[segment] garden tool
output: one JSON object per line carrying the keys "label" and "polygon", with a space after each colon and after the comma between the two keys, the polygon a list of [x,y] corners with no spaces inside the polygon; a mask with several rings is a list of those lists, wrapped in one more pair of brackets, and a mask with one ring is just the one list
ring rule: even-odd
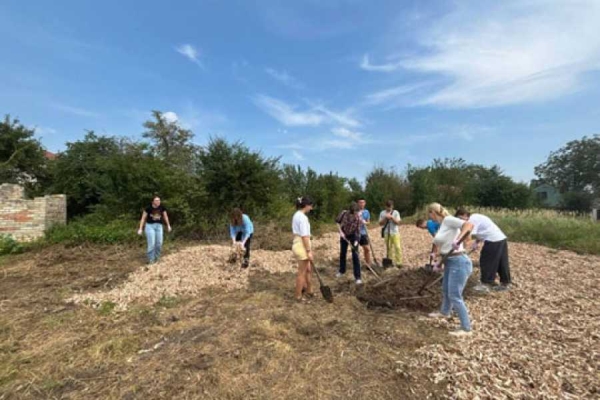
{"label": "garden tool", "polygon": [[319,283],[319,288],[321,293],[326,301],[330,303],[333,303],[333,295],[330,287],[325,285],[323,282],[319,272],[312,261],[310,261],[311,266],[312,268],[315,272],[317,276]]}
{"label": "garden tool", "polygon": [[[358,246],[354,246],[346,237],[342,237],[348,244],[350,247],[352,252],[357,252],[357,255],[359,252],[359,248]],[[375,272],[371,266],[367,265],[367,267],[374,275],[376,277],[380,280],[381,280],[380,276]]]}
{"label": "garden tool", "polygon": [[[426,281],[417,292],[417,295],[421,296],[423,292],[443,279],[443,274],[440,274],[440,276]],[[453,251],[451,251],[444,255],[443,255],[442,259],[439,264],[440,266],[445,265],[448,259],[453,253]],[[470,235],[470,231],[467,231],[458,241],[457,243],[460,244]]]}

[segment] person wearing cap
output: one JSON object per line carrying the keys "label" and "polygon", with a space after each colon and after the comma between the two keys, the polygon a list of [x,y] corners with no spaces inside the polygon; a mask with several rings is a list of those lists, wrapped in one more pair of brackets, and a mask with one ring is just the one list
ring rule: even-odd
{"label": "person wearing cap", "polygon": [[[477,251],[481,243],[483,243],[480,255],[480,283],[472,289],[486,294],[491,289],[497,291],[505,291],[510,289],[511,285],[511,281],[507,237],[503,232],[489,217],[477,213],[471,214],[467,209],[459,208],[455,214],[456,217],[473,224],[474,227],[471,234],[476,240],[472,243],[472,250]],[[500,285],[497,285],[495,281],[497,274],[500,278]]]}

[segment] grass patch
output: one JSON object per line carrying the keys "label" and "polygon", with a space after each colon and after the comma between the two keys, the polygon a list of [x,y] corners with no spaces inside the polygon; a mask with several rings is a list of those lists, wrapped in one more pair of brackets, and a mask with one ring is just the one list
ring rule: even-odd
{"label": "grass patch", "polygon": [[[501,228],[511,241],[537,244],[560,250],[570,250],[582,254],[589,254],[600,255],[600,223],[594,222],[588,215],[579,215],[575,213],[541,209],[515,210],[471,207],[467,207],[471,213],[480,213],[488,216]],[[410,218],[415,219],[426,214],[422,211]],[[455,210],[449,210],[452,214]]]}
{"label": "grass patch", "polygon": [[176,307],[177,306],[183,302],[183,300],[179,298],[170,296],[166,296],[164,295],[154,304],[158,307],[167,308],[167,309]]}
{"label": "grass patch", "polygon": [[103,301],[99,306],[97,310],[98,314],[105,316],[110,315],[113,311],[117,304],[113,302],[109,301]]}

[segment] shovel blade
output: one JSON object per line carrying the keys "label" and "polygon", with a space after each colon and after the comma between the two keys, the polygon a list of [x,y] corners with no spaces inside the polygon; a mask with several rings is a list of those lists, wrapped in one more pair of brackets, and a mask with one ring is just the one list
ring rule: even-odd
{"label": "shovel blade", "polygon": [[388,268],[393,267],[393,260],[388,258],[385,258],[382,260],[383,268]]}
{"label": "shovel blade", "polygon": [[326,301],[330,303],[333,303],[333,295],[331,290],[329,286],[320,286],[320,289],[321,293]]}

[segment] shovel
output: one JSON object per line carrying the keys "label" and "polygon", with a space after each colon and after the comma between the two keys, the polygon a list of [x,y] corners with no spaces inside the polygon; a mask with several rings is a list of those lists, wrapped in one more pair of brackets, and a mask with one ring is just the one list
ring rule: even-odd
{"label": "shovel", "polygon": [[[425,282],[418,291],[417,294],[420,295],[427,289],[439,282],[439,281],[443,279],[443,275],[441,273],[440,276]],[[445,255],[444,254],[440,263],[440,266],[445,264],[450,256],[453,252],[454,251],[451,251]],[[457,244],[460,244],[470,235],[470,231],[467,231],[460,239]]]}
{"label": "shovel", "polygon": [[390,242],[391,236],[389,233],[386,239],[386,258],[382,258],[383,268],[389,268],[394,266],[394,264],[393,260],[389,258],[389,248],[391,244]]}
{"label": "shovel", "polygon": [[312,268],[315,272],[317,276],[319,283],[319,288],[321,293],[326,301],[330,303],[333,303],[333,295],[330,287],[325,285],[324,284],[320,275],[312,260],[310,262]]}
{"label": "shovel", "polygon": [[370,237],[368,231],[368,229],[365,229],[366,233],[367,241],[368,239],[370,249],[373,256],[373,261],[374,259],[375,265],[379,268],[381,268],[381,264],[378,261],[374,251]]}
{"label": "shovel", "polygon": [[[359,247],[357,246],[353,246],[353,245],[347,238],[343,237],[343,239],[347,242],[350,247],[352,252],[359,252]],[[376,277],[380,280],[381,280],[381,277],[374,271],[370,265],[367,265],[367,267],[374,275]]]}

